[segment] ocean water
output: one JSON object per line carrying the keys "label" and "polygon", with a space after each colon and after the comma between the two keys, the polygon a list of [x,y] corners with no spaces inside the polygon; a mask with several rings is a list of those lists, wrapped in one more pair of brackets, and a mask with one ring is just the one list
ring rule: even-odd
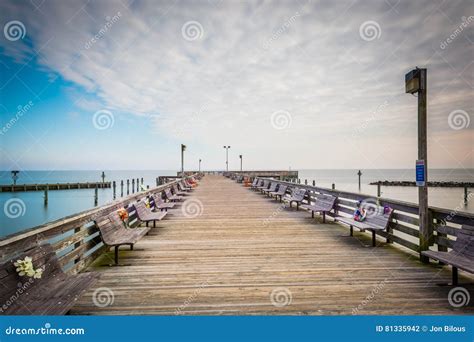
{"label": "ocean water", "polygon": [[[94,189],[83,189],[79,190],[70,190],[48,191],[49,204],[44,207],[44,193],[40,191],[8,193],[0,193],[0,204],[2,209],[0,213],[0,238],[69,215],[83,211],[94,207]],[[376,197],[377,187],[369,185],[370,182],[381,180],[415,180],[414,169],[389,169],[371,170],[362,170],[361,185],[361,190],[358,189],[358,170],[299,170],[299,177],[303,183],[306,178],[311,185],[314,179],[317,186],[330,188],[333,182],[337,189],[360,193]],[[101,171],[21,171],[16,184],[31,183],[95,182],[101,180]],[[463,188],[429,188],[429,205],[464,212],[474,213],[474,201],[470,201],[467,206],[463,204]],[[155,186],[157,176],[176,176],[176,170],[161,170],[131,171],[105,170],[106,181],[117,181],[117,196],[120,196],[120,180],[144,178],[144,185]],[[434,169],[429,171],[428,176],[430,181],[474,181],[474,169]],[[382,197],[417,203],[417,187],[382,187]],[[98,206],[110,202],[113,198],[112,189],[98,189]],[[0,171],[0,184],[12,184],[10,171]],[[20,212],[8,213],[8,203],[21,204],[15,208]],[[126,184],[123,191],[126,193]]]}
{"label": "ocean water", "polygon": [[[89,209],[94,208],[94,189],[79,189],[74,190],[49,190],[48,195],[48,205],[44,206],[44,191],[19,192],[8,192],[0,193],[0,238],[42,224],[76,213]],[[101,181],[102,171],[21,171],[16,184],[42,183],[93,182]],[[156,185],[156,178],[160,176],[176,176],[178,170],[139,170],[133,171],[105,170],[105,181],[116,181],[117,185],[116,197],[120,197],[120,181],[124,179],[124,197],[126,193],[126,180],[130,178],[130,194],[132,193],[131,179],[143,178],[145,187],[148,185],[152,187]],[[113,200],[113,189],[98,189],[98,205],[102,205]],[[0,171],[0,184],[12,184],[11,171]],[[6,203],[13,198],[18,200],[13,202]]]}

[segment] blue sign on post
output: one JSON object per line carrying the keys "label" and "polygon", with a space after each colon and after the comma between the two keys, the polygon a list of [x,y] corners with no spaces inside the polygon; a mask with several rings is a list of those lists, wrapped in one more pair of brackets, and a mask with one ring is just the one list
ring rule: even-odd
{"label": "blue sign on post", "polygon": [[416,185],[419,186],[425,186],[426,182],[426,178],[425,161],[423,160],[417,160],[416,163]]}

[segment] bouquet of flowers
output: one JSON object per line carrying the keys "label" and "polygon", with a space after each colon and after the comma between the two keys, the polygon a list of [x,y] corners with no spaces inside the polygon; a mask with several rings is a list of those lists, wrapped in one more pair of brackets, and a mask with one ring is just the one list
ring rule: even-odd
{"label": "bouquet of flowers", "polygon": [[36,269],[34,269],[32,262],[32,258],[27,256],[24,260],[17,260],[14,264],[15,267],[17,267],[16,270],[18,272],[19,276],[25,276],[32,277],[36,279],[40,279],[42,275],[43,271],[43,269],[42,268]]}
{"label": "bouquet of flowers", "polygon": [[128,219],[128,213],[126,209],[122,208],[118,210],[118,214],[121,220],[125,222],[126,219]]}

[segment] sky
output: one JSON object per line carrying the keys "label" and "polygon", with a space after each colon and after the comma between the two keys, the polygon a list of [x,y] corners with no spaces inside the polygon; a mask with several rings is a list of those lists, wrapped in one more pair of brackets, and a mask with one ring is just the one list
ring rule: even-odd
{"label": "sky", "polygon": [[428,165],[432,168],[474,168],[474,2],[429,0],[329,1],[141,1],[3,0],[0,4],[0,109],[0,170],[145,169],[180,169],[180,144],[186,144],[185,169],[197,169],[200,158],[204,169],[225,169],[225,145],[229,145],[229,168],[239,169],[239,154],[243,155],[244,169],[413,168],[417,157],[417,97],[405,93],[405,74],[417,66],[428,69]]}

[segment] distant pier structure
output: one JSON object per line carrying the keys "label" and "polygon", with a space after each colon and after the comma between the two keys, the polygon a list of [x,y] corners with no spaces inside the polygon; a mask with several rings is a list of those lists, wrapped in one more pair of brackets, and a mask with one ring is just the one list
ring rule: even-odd
{"label": "distant pier structure", "polygon": [[[252,178],[258,177],[262,177],[271,178],[282,180],[288,180],[290,181],[298,179],[298,171],[288,170],[264,170],[230,171],[229,172],[223,171],[214,171],[201,171],[201,173],[208,174],[215,174],[226,175],[227,173],[231,173],[240,176],[244,176]],[[197,171],[186,171],[183,173],[187,176],[192,175],[197,173]],[[177,172],[177,176],[181,176],[181,172]]]}
{"label": "distant pier structure", "polygon": [[111,188],[111,182],[77,182],[75,183],[65,183],[43,184],[20,184],[0,185],[0,192],[11,192],[32,191],[55,190],[85,189],[104,188]]}

